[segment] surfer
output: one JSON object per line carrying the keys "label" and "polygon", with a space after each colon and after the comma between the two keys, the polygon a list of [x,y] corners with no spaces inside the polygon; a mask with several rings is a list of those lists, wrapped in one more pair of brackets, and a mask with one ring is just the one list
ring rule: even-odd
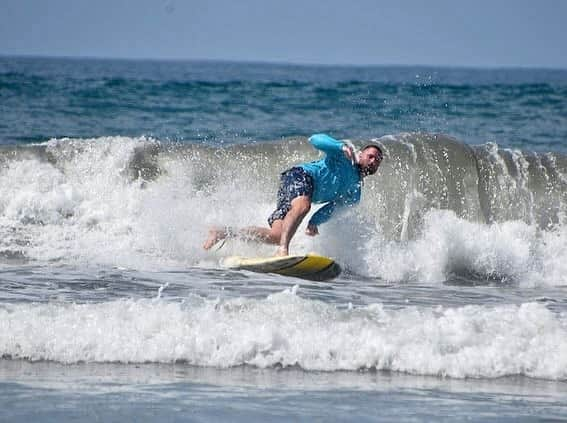
{"label": "surfer", "polygon": [[269,228],[253,226],[236,230],[229,228],[212,228],[203,246],[207,250],[220,241],[230,237],[239,237],[279,245],[276,256],[289,256],[289,245],[299,225],[310,210],[312,203],[327,203],[311,216],[306,229],[306,235],[313,236],[319,234],[318,227],[329,219],[338,208],[353,205],[360,201],[362,181],[364,177],[375,174],[383,158],[383,153],[379,146],[372,144],[367,145],[357,153],[351,143],[338,141],[325,134],[315,134],[308,139],[312,145],[325,153],[325,157],[319,160],[294,166],[281,174],[280,185],[277,196],[277,207],[268,219]]}

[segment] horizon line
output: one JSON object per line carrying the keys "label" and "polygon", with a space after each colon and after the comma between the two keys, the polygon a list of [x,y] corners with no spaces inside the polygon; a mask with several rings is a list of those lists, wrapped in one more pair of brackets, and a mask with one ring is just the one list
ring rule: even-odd
{"label": "horizon line", "polygon": [[315,67],[369,68],[374,67],[409,68],[413,67],[424,68],[445,68],[479,70],[536,70],[559,71],[567,71],[567,67],[564,68],[556,66],[538,65],[483,65],[445,64],[424,64],[378,63],[321,63],[294,61],[237,59],[201,58],[183,58],[129,57],[86,55],[50,55],[46,54],[10,53],[4,53],[0,52],[0,58],[47,59],[81,60],[120,61],[157,62],[174,62],[181,63],[185,62],[245,64],[251,65],[280,66]]}

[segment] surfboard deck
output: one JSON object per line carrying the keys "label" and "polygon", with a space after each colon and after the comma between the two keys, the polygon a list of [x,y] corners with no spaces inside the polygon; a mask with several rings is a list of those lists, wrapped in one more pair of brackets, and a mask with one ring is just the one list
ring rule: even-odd
{"label": "surfboard deck", "polygon": [[307,254],[305,255],[299,255],[279,257],[251,257],[231,256],[224,259],[223,266],[233,269],[243,270],[247,270],[260,273],[273,273],[310,280],[321,281],[333,279],[341,273],[341,268],[333,259],[315,254]]}

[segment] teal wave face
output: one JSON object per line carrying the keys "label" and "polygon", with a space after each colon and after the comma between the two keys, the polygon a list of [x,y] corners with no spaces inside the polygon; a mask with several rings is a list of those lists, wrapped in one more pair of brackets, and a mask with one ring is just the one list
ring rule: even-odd
{"label": "teal wave face", "polygon": [[567,71],[524,70],[490,70],[376,67],[365,68],[183,62],[152,62],[1,58],[0,63],[0,93],[3,121],[0,127],[0,143],[16,143],[46,140],[54,137],[151,136],[161,139],[218,144],[273,140],[324,131],[339,137],[369,138],[391,133],[415,131],[446,133],[472,144],[494,142],[504,146],[546,151],[565,151],[567,147]]}

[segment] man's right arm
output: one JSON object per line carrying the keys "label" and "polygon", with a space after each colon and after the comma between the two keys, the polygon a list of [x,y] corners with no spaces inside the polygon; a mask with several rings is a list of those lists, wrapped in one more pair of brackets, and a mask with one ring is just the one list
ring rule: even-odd
{"label": "man's right arm", "polygon": [[316,148],[327,153],[332,153],[336,154],[344,151],[343,149],[345,145],[344,143],[333,138],[325,134],[313,134],[309,139],[310,143]]}
{"label": "man's right arm", "polygon": [[348,160],[354,165],[357,160],[355,151],[352,144],[345,142],[339,141],[325,134],[315,134],[309,138],[310,143],[316,148],[324,152],[328,155],[337,155],[342,152]]}

